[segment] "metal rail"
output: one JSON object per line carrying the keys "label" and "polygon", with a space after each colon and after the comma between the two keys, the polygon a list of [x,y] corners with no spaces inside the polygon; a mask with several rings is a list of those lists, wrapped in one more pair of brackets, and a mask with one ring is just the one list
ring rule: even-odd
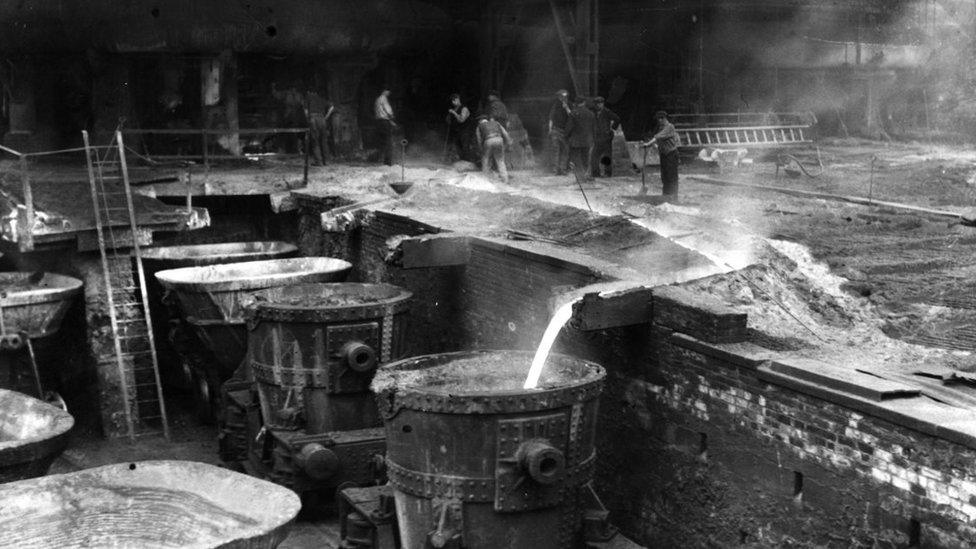
{"label": "metal rail", "polygon": [[[237,129],[215,128],[198,128],[184,129],[162,128],[143,128],[121,129],[123,135],[162,135],[195,137],[200,139],[200,154],[173,154],[153,155],[147,153],[145,157],[170,160],[202,160],[205,167],[209,167],[211,160],[220,158],[227,159],[239,158],[246,155],[235,154],[230,152],[223,154],[212,152],[211,147],[210,137],[214,136],[269,135],[298,134],[302,135],[304,163],[308,165],[309,147],[309,128],[281,127],[269,127],[265,128],[241,128]],[[297,155],[286,153],[282,154],[270,153],[261,157],[288,157]],[[303,180],[307,183],[307,169]]]}

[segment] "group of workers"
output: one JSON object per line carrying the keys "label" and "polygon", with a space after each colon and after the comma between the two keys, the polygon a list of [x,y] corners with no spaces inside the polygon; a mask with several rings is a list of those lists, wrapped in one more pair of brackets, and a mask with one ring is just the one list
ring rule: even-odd
{"label": "group of workers", "polygon": [[[589,105],[586,98],[580,96],[570,104],[568,91],[560,89],[549,110],[547,126],[551,168],[556,175],[564,175],[572,168],[580,179],[592,180],[597,177],[613,177],[613,139],[620,126],[620,117],[607,107],[604,97],[595,97]],[[459,94],[452,94],[446,115],[448,144],[458,158],[470,157],[472,150],[480,151],[481,169],[488,176],[494,163],[502,181],[508,183],[509,177],[506,162],[506,152],[513,142],[508,130],[509,114],[497,91],[491,89],[480,115],[474,116]],[[678,182],[678,135],[665,112],[659,111],[654,116],[655,128],[645,136],[642,147],[658,146],[664,195],[676,195]],[[310,151],[314,163],[322,164],[333,155],[329,148],[329,117],[334,113],[334,105],[311,90],[306,97],[305,108],[310,130]],[[390,89],[384,88],[374,102],[374,116],[382,142],[381,151],[383,163],[393,165],[395,140],[399,132],[393,108],[390,102]]]}

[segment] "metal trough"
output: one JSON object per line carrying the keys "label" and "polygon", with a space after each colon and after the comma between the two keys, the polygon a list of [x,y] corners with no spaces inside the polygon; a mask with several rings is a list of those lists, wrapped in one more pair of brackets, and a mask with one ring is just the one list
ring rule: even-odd
{"label": "metal trough", "polygon": [[553,354],[549,359],[538,389],[521,389],[534,354],[530,352],[501,351],[453,353],[406,359],[379,368],[372,385],[386,426],[388,476],[393,489],[402,547],[434,547],[563,549],[577,546],[582,537],[585,489],[593,474],[597,404],[606,373],[601,366],[582,360]]}
{"label": "metal trough", "polygon": [[187,322],[193,326],[196,334],[213,353],[217,363],[204,381],[206,387],[200,386],[200,391],[206,393],[205,400],[211,401],[221,383],[231,377],[246,354],[246,336],[244,308],[250,301],[250,293],[267,288],[313,282],[334,282],[344,280],[353,266],[348,262],[340,259],[324,257],[307,257],[305,258],[279,259],[167,270],[156,273],[156,277],[165,288],[174,292]]}
{"label": "metal trough", "polygon": [[[148,248],[141,251],[147,282],[147,289],[153,326],[163,381],[168,386],[185,387],[189,380],[182,366],[180,351],[187,352],[185,348],[173,348],[172,339],[183,341],[190,338],[182,347],[192,348],[196,342],[179,321],[183,318],[174,302],[165,300],[163,288],[154,275],[158,272],[173,269],[293,257],[298,256],[298,248],[290,243],[275,241],[253,241],[210,244],[172,246]],[[175,320],[175,327],[180,333],[170,333],[170,319]]]}
{"label": "metal trough", "polygon": [[75,296],[81,293],[82,281],[71,277],[43,272],[1,272],[0,277],[0,352],[0,388],[11,389],[39,397],[44,397],[37,360],[32,347],[26,348],[30,340],[52,335],[57,332]]}
{"label": "metal trough", "polygon": [[0,291],[6,295],[0,298],[0,307],[2,307],[3,329],[5,334],[22,334],[32,338],[36,338],[51,335],[57,332],[74,296],[80,293],[82,285],[80,280],[71,277],[50,273],[36,273],[35,272],[0,272]]}
{"label": "metal trough", "polygon": [[256,549],[277,547],[287,535],[289,526],[301,508],[299,498],[292,492],[276,485],[208,464],[183,461],[147,461],[111,465],[70,473],[16,482],[0,486],[0,547],[60,548],[114,547],[195,548],[211,547]]}
{"label": "metal trough", "polygon": [[[74,424],[74,419],[70,414],[59,408],[29,396],[13,391],[0,389],[0,483],[30,478],[44,475],[52,463],[67,445],[69,433]],[[0,496],[0,502],[5,500]]]}

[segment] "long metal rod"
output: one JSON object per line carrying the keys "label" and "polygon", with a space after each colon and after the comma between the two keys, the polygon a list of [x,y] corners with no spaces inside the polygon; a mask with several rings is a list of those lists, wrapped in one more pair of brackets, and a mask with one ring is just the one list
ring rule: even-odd
{"label": "long metal rod", "polygon": [[123,138],[121,131],[116,131],[121,171],[128,211],[133,243],[133,253],[135,258],[143,312],[153,369],[164,438],[169,441],[170,435],[168,421],[163,394],[150,311],[146,281],[140,247],[137,234],[138,230],[128,173]]}
{"label": "long metal rod", "polygon": [[115,355],[123,401],[127,428],[127,435],[133,441],[135,437],[134,427],[130,407],[130,401],[124,363],[122,356],[121,342],[118,337],[119,329],[111,283],[110,272],[101,217],[96,178],[91,156],[92,152],[89,148],[89,137],[87,131],[82,131],[83,139],[86,149],[86,158],[91,190],[95,224],[98,240],[104,276],[104,284],[115,351]]}
{"label": "long metal rod", "polygon": [[121,130],[123,134],[140,135],[138,134],[182,135],[198,135],[202,133],[209,135],[221,135],[231,133],[236,133],[250,135],[254,134],[273,133],[292,133],[299,134],[307,131],[307,128],[287,127],[289,128],[242,128],[232,131],[228,129],[201,128],[195,129],[149,128],[127,128]]}
{"label": "long metal rod", "polygon": [[32,251],[34,248],[33,230],[35,213],[30,174],[28,167],[28,161],[26,155],[21,155],[20,159],[20,163],[22,182],[22,191],[25,209],[25,222],[19,245],[20,251]]}
{"label": "long metal rod", "polygon": [[562,47],[576,95],[581,96],[582,90],[569,47],[565,30],[563,26],[559,11],[554,0],[549,0],[549,4],[551,9],[557,32],[558,38]]}
{"label": "long metal rod", "polygon": [[25,333],[23,337],[28,352],[33,374],[35,379],[35,387],[37,391],[39,399],[46,401],[41,380],[39,368],[37,362],[35,352],[30,337]]}

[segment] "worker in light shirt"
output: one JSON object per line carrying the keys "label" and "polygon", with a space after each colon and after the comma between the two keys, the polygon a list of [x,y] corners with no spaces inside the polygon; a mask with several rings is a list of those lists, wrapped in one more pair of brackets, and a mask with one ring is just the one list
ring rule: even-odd
{"label": "worker in light shirt", "polygon": [[389,166],[393,164],[393,157],[394,137],[397,127],[393,110],[389,100],[390,90],[385,87],[375,101],[374,106],[374,114],[377,121],[378,128],[383,140],[382,146],[383,158],[384,163]]}

